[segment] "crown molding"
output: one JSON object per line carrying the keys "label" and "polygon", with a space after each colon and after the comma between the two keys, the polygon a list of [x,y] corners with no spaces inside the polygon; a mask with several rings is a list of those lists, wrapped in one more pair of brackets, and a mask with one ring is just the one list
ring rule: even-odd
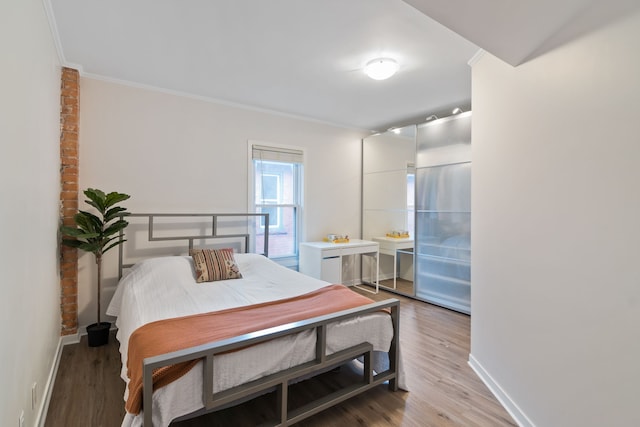
{"label": "crown molding", "polygon": [[472,67],[485,55],[486,51],[483,49],[479,49],[470,59],[467,64],[471,67]]}
{"label": "crown molding", "polygon": [[52,6],[50,0],[42,0],[42,4],[46,15],[49,27],[57,54],[59,62],[62,64],[66,63],[62,46],[59,36],[56,22]]}
{"label": "crown molding", "polygon": [[369,130],[357,128],[343,124],[320,120],[302,115],[298,115],[270,109],[209,97],[194,94],[135,82],[110,77],[97,74],[83,72],[80,68],[80,77],[116,84],[133,88],[166,94],[204,102],[227,106],[252,111],[298,120],[359,132],[369,134]]}

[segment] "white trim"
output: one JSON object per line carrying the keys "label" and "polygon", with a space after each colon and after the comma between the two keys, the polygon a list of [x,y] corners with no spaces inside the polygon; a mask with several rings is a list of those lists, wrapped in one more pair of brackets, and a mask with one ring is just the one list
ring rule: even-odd
{"label": "white trim", "polygon": [[66,62],[64,55],[62,44],[60,40],[57,25],[50,0],[42,0],[43,7],[46,15],[50,30],[53,39],[59,62],[64,65]]}
{"label": "white trim", "polygon": [[44,395],[37,413],[36,420],[33,426],[44,427],[49,406],[55,383],[61,357],[64,346],[71,344],[75,344],[80,342],[80,338],[78,334],[73,335],[61,336],[59,339],[55,355],[44,390]]}
{"label": "white trim", "polygon": [[486,51],[482,49],[479,49],[470,59],[467,64],[471,67],[472,67],[485,55]]}
{"label": "white trim", "polygon": [[78,70],[81,75],[83,72],[83,68],[81,64],[72,63],[66,60],[61,40],[60,39],[57,24],[51,3],[51,0],[42,0],[43,7],[46,15],[52,37],[56,51],[58,59],[61,65],[61,66]]}
{"label": "white trim", "polygon": [[501,387],[475,358],[472,354],[470,354],[468,364],[475,372],[511,416],[520,427],[535,427],[535,425]]}

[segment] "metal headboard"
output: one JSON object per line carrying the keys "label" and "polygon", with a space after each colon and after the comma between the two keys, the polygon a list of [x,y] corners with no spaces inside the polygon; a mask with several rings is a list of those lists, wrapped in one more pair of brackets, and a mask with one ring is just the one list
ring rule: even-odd
{"label": "metal headboard", "polygon": [[[148,241],[187,241],[189,250],[193,249],[193,240],[216,239],[244,238],[245,252],[249,251],[249,233],[229,234],[219,234],[218,227],[218,218],[225,217],[249,218],[256,217],[263,217],[264,227],[264,233],[263,252],[264,256],[268,257],[269,226],[269,213],[181,213],[177,214],[163,213],[131,213],[133,214],[119,216],[122,219],[135,217],[142,218],[147,218],[148,228]],[[154,220],[157,218],[198,218],[211,218],[211,222],[212,230],[211,234],[205,234],[193,236],[168,236],[164,237],[154,236]],[[124,264],[124,245],[119,245],[118,278],[122,278],[124,268],[130,268],[134,264]],[[124,238],[124,230],[121,230],[119,234],[120,241]]]}

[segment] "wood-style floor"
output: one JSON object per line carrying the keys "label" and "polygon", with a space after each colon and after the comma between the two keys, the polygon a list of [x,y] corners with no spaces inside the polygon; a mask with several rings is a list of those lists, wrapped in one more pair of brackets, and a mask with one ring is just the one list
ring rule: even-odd
{"label": "wood-style floor", "polygon": [[[386,386],[381,386],[324,411],[298,424],[302,427],[349,426],[516,426],[514,422],[467,364],[470,342],[470,320],[468,316],[428,304],[381,291],[378,295],[361,292],[375,300],[396,297],[401,300],[401,348],[409,391],[389,392]],[[108,346],[89,349],[84,336],[80,344],[69,345],[64,348],[46,420],[45,427],[69,427],[80,426],[103,427],[120,426],[124,414],[123,401],[124,384],[120,378],[120,361],[117,342],[112,336]],[[231,426],[235,427],[257,425],[272,416],[275,399],[271,393],[241,405],[198,418],[171,424],[176,427]],[[304,384],[289,394],[301,399],[308,395],[331,389],[339,374],[331,371],[312,384]]]}
{"label": "wood-style floor", "polygon": [[[408,295],[410,296],[414,294],[414,290],[413,288],[414,282],[400,278],[396,278],[396,287],[395,291],[401,294]],[[393,279],[384,279],[380,281],[380,286],[390,288],[388,289],[393,289],[394,284],[393,283]]]}

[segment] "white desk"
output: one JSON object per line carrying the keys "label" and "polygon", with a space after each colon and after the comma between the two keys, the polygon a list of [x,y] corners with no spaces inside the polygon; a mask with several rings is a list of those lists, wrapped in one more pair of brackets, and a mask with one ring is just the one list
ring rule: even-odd
{"label": "white desk", "polygon": [[374,237],[373,240],[379,243],[379,253],[392,256],[393,258],[393,289],[396,289],[397,269],[397,252],[403,250],[413,249],[414,245],[414,240],[411,238],[403,238],[381,237]]}
{"label": "white desk", "polygon": [[[342,275],[342,260],[344,256],[357,255],[362,255],[375,256],[376,262],[376,278],[375,282],[376,288],[375,292],[354,284],[358,288],[374,293],[378,293],[379,245],[377,242],[352,239],[347,243],[313,242],[300,243],[299,271],[304,274],[332,283],[343,284]],[[357,277],[355,273],[355,263],[353,263],[354,273],[354,279]]]}

